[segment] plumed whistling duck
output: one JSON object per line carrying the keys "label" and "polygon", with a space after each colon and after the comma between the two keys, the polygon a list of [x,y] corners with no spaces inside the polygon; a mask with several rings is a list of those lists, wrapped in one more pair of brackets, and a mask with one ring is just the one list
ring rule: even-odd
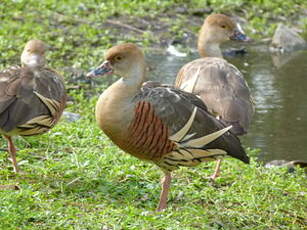
{"label": "plumed whistling duck", "polygon": [[0,72],[0,133],[7,139],[9,152],[13,165],[14,171],[18,173],[18,167],[16,159],[16,149],[13,143],[12,136],[18,135],[23,136],[30,136],[45,133],[57,123],[64,109],[66,101],[66,95],[62,77],[55,71],[45,66],[45,44],[39,40],[30,40],[25,46],[21,56],[21,60],[22,66],[14,66]]}
{"label": "plumed whistling duck", "polygon": [[[215,116],[227,125],[232,125],[231,131],[237,135],[241,135],[246,134],[254,111],[253,103],[249,88],[240,71],[233,65],[224,60],[220,48],[220,44],[230,39],[240,41],[251,41],[248,37],[244,35],[232,20],[228,16],[221,14],[212,14],[206,18],[199,34],[198,43],[198,49],[199,53],[202,58],[197,59],[184,65],[180,70],[177,75],[175,87],[198,95],[207,107],[209,112]],[[219,175],[221,159],[218,161],[215,171],[211,178],[214,179]]]}
{"label": "plumed whistling duck", "polygon": [[193,94],[169,87],[158,87],[154,84],[149,87],[141,87],[144,81],[146,69],[145,59],[143,53],[136,45],[128,43],[115,46],[108,50],[105,55],[105,61],[97,68],[89,73],[89,77],[113,74],[120,76],[121,78],[104,91],[100,96],[96,106],[96,119],[99,126],[108,137],[120,148],[126,152],[140,159],[152,162],[161,168],[165,174],[162,184],[162,190],[157,210],[161,211],[167,207],[167,197],[171,180],[171,172],[181,166],[195,166],[204,161],[213,160],[228,155],[247,163],[249,159],[236,136],[228,131],[232,126],[227,127],[208,112],[207,108],[201,100]]}

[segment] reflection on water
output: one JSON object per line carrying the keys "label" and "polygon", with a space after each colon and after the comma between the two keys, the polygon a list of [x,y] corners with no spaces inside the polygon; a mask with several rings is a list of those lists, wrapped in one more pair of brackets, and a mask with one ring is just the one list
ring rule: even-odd
{"label": "reflection on water", "polygon": [[[258,159],[268,162],[275,159],[296,160],[307,160],[307,50],[296,52],[292,54],[285,54],[281,56],[273,56],[268,52],[264,46],[259,45],[248,48],[248,56],[228,59],[228,61],[238,67],[244,75],[251,89],[254,98],[256,109],[248,135],[241,138],[244,145],[254,148],[260,148],[262,151]],[[196,53],[190,56],[182,58],[159,53],[151,54],[147,59],[151,69],[149,77],[160,82],[173,84],[176,74],[182,65],[198,57]]]}

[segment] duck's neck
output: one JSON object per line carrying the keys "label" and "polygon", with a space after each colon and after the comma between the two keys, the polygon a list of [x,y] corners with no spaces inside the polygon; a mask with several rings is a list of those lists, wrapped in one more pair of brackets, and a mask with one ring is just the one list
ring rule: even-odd
{"label": "duck's neck", "polygon": [[223,58],[223,56],[220,48],[220,44],[209,37],[204,30],[201,30],[199,35],[198,44],[198,50],[201,57],[216,57]]}
{"label": "duck's neck", "polygon": [[123,76],[120,81],[120,82],[122,85],[124,87],[128,89],[132,92],[137,92],[141,87],[145,79],[145,72],[146,70],[144,66],[145,66],[144,64],[140,64],[140,65],[135,66],[132,70],[127,73],[126,72],[126,76]]}
{"label": "duck's neck", "polygon": [[133,68],[126,72],[121,74],[122,78],[121,78],[113,84],[102,94],[103,96],[103,100],[107,101],[111,104],[109,108],[111,111],[113,107],[116,107],[113,105],[118,105],[120,109],[121,108],[125,108],[125,104],[129,104],[134,96],[138,93],[144,81],[145,75],[145,68],[143,64],[139,64],[141,65],[135,65],[134,68]]}
{"label": "duck's neck", "polygon": [[126,72],[123,77],[110,86],[100,97],[96,106],[96,119],[100,127],[113,141],[119,145],[122,139],[124,139],[125,133],[124,131],[128,129],[128,127],[132,120],[134,115],[134,105],[132,100],[139,91],[144,80],[145,74],[145,67],[141,66],[136,66],[130,72]]}
{"label": "duck's neck", "polygon": [[36,78],[40,78],[41,76],[40,72],[41,72],[43,68],[44,70],[44,66],[30,66],[23,64],[21,66],[26,68],[32,73],[33,73]]}

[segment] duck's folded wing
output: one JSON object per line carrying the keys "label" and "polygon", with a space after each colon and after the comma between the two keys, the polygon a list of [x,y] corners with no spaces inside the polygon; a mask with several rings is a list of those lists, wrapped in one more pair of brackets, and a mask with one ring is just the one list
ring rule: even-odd
{"label": "duck's folded wing", "polygon": [[[163,142],[166,138],[176,145],[175,151],[180,150],[193,152],[194,156],[198,154],[202,155],[203,151],[211,152],[213,156],[223,155],[228,154],[247,163],[249,160],[238,138],[227,130],[231,127],[226,127],[214,117],[208,113],[204,104],[199,98],[192,94],[171,88],[163,87],[157,87],[155,88],[143,88],[142,92],[137,95],[134,100],[136,104],[136,118],[134,124],[135,130],[139,130],[138,134],[140,142],[153,144],[155,140],[159,140],[159,137],[153,138],[149,140],[145,138],[152,133],[159,133],[158,136],[162,137],[161,142],[155,145],[165,145],[174,149],[168,141]],[[150,135],[155,137],[155,134]]]}
{"label": "duck's folded wing", "polygon": [[47,131],[55,124],[62,112],[65,105],[65,91],[62,89],[60,94],[55,88],[63,88],[63,82],[61,86],[57,86],[56,82],[50,82],[43,76],[35,77],[33,72],[26,68],[21,67],[19,68],[9,69],[9,71],[0,72],[0,129],[4,132],[8,133],[12,131],[20,135],[33,135],[42,133]]}
{"label": "duck's folded wing", "polygon": [[206,105],[208,109],[213,115],[218,116],[227,124],[231,124],[235,127],[231,130],[238,135],[246,133],[253,114],[253,104],[249,88],[241,73],[236,67],[224,60],[219,58],[205,58],[201,59],[198,59],[184,66],[177,75],[176,87],[195,94],[199,95]]}

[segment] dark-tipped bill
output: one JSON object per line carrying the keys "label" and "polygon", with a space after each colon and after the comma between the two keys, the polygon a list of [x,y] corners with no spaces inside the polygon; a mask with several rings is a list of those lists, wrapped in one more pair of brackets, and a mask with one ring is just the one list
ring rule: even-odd
{"label": "dark-tipped bill", "polygon": [[101,76],[107,74],[112,74],[113,72],[112,66],[111,65],[109,61],[104,61],[100,66],[93,70],[86,74],[88,75],[85,76],[89,77],[93,77],[91,78]]}
{"label": "dark-tipped bill", "polygon": [[253,40],[247,36],[241,31],[239,29],[235,29],[232,35],[230,36],[230,40],[239,41],[245,42],[249,42]]}

